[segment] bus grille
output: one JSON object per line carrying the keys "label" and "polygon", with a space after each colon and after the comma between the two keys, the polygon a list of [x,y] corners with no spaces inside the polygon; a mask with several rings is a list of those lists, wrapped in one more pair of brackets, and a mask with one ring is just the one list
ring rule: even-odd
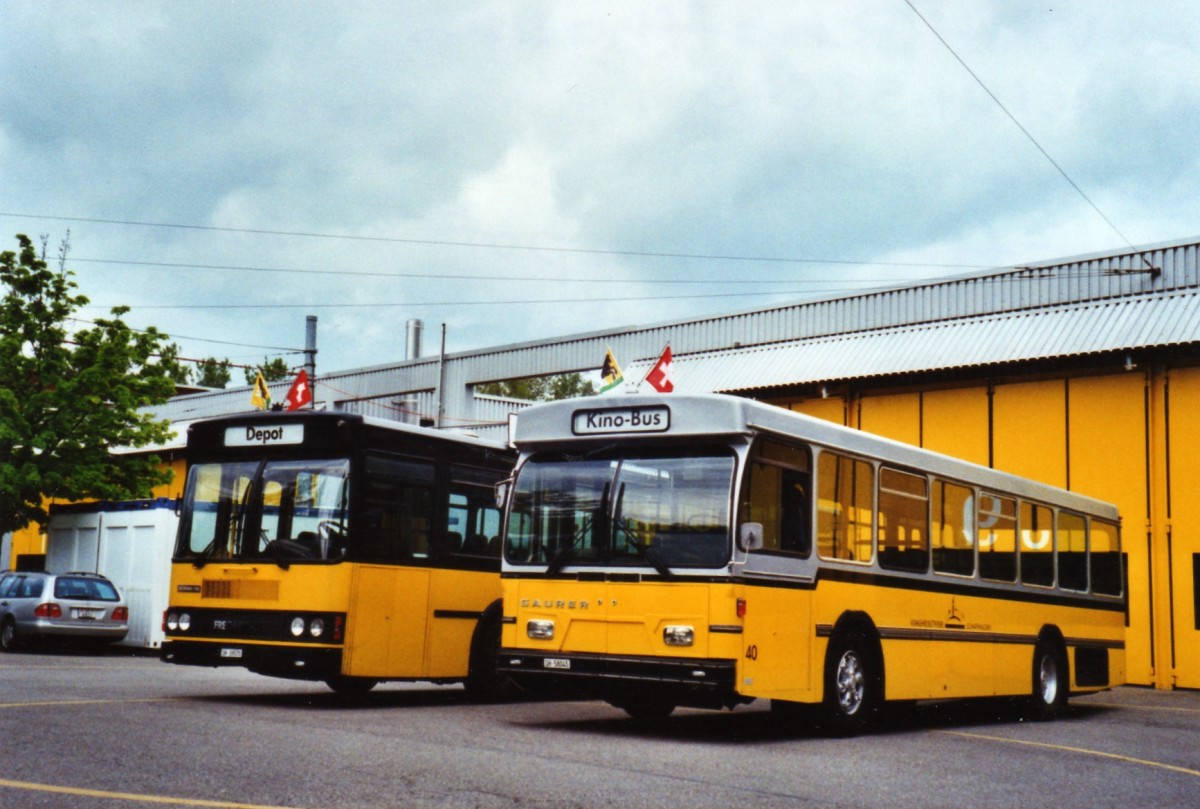
{"label": "bus grille", "polygon": [[206,599],[232,599],[270,601],[277,601],[279,597],[279,583],[275,581],[221,580],[203,580],[201,598]]}

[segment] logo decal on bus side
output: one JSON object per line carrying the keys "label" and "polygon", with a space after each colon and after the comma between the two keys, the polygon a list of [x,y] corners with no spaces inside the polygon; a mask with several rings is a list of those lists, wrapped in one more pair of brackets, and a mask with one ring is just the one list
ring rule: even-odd
{"label": "logo decal on bus side", "polygon": [[644,433],[665,432],[670,429],[670,409],[665,404],[639,407],[608,408],[600,410],[580,410],[574,412],[572,426],[575,435],[599,435],[625,433]]}

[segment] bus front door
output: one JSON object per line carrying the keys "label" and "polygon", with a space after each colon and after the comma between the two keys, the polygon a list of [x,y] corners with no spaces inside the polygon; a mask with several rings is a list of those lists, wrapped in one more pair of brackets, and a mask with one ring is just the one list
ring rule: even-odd
{"label": "bus front door", "polygon": [[744,572],[743,656],[739,668],[738,691],[746,696],[808,702],[816,685],[813,681],[811,657],[814,652],[814,634],[811,605],[816,579],[815,560],[767,552],[751,552],[747,556]]}
{"label": "bus front door", "polygon": [[428,569],[362,565],[356,571],[352,585],[343,671],[346,676],[381,678],[421,678],[425,673],[425,650],[429,608],[430,573]]}

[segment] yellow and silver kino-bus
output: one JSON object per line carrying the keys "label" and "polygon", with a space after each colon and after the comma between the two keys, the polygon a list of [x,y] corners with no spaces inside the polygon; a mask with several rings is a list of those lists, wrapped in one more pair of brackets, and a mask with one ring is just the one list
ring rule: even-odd
{"label": "yellow and silver kino-bus", "polygon": [[638,719],[664,717],[677,706],[720,708],[769,697],[774,708],[821,704],[825,723],[841,732],[855,732],[886,702],[1011,695],[1020,697],[1031,713],[1045,719],[1062,712],[1069,694],[1107,689],[1124,681],[1125,606],[1117,508],[1091,498],[752,401],[715,396],[629,396],[550,403],[521,412],[514,437],[521,459],[507,490],[504,560],[504,619],[499,666],[529,688],[563,687],[608,701]]}
{"label": "yellow and silver kino-bus", "polygon": [[188,430],[188,476],[172,570],[162,659],[170,663],[209,666],[240,666],[262,674],[327,682],[336,691],[363,692],[382,680],[464,681],[473,694],[488,698],[502,685],[493,668],[500,629],[500,511],[495,502],[494,483],[510,474],[515,455],[503,445],[474,438],[343,413],[303,411],[241,415],[197,422]]}

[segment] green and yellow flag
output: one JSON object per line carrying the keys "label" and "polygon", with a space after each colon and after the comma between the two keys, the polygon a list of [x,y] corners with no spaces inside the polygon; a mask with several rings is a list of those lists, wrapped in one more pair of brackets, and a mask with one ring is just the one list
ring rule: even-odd
{"label": "green and yellow flag", "polygon": [[269,410],[271,401],[270,391],[260,371],[257,375],[253,386],[251,398],[251,404],[261,410]]}
{"label": "green and yellow flag", "polygon": [[601,370],[602,384],[600,392],[604,393],[622,384],[624,380],[621,370],[611,350],[607,349],[606,356]]}

